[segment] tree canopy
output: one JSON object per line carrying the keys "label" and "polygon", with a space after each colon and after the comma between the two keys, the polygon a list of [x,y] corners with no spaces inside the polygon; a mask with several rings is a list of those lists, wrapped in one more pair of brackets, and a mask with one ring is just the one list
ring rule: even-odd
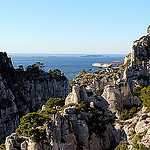
{"label": "tree canopy", "polygon": [[19,128],[15,131],[19,134],[24,136],[31,137],[32,140],[36,142],[39,142],[46,138],[46,133],[45,129],[41,129],[37,128],[40,126],[44,126],[42,125],[47,121],[51,119],[47,117],[46,117],[41,114],[34,112],[33,113],[29,113],[21,118],[20,121],[20,123]]}
{"label": "tree canopy", "polygon": [[64,99],[58,98],[51,98],[46,102],[45,107],[48,108],[53,108],[55,106],[62,106],[60,107],[64,106],[65,103]]}

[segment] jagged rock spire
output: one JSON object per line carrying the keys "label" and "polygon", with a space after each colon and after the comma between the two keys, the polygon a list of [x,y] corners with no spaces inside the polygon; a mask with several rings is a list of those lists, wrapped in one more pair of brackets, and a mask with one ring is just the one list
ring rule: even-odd
{"label": "jagged rock spire", "polygon": [[147,29],[147,35],[150,35],[150,24]]}

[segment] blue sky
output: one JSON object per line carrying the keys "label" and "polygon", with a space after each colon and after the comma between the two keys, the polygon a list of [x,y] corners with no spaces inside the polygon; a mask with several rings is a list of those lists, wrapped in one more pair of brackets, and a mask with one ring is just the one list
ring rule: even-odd
{"label": "blue sky", "polygon": [[131,50],[132,42],[137,39],[141,36],[146,34],[146,30],[150,22],[150,0],[89,0],[21,0],[0,0],[0,51],[5,51],[9,53],[40,53],[59,54],[57,53],[66,54],[95,54],[118,53],[129,53]]}

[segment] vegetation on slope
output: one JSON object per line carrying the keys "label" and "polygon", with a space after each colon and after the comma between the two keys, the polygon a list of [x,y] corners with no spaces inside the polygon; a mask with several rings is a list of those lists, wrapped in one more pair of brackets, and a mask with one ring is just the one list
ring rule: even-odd
{"label": "vegetation on slope", "polygon": [[132,107],[131,109],[123,109],[121,112],[120,119],[123,120],[131,119],[135,113],[140,109],[136,107]]}
{"label": "vegetation on slope", "polygon": [[143,102],[142,104],[144,104],[142,105],[149,108],[149,112],[150,110],[150,86],[146,87],[148,88],[144,87],[145,88],[141,89],[141,93],[140,97]]}
{"label": "vegetation on slope", "polygon": [[126,142],[123,142],[119,144],[115,149],[116,150],[128,150],[128,147]]}
{"label": "vegetation on slope", "polygon": [[43,140],[46,139],[46,125],[51,119],[51,115],[56,113],[57,111],[57,109],[52,107],[59,106],[63,106],[64,104],[64,99],[58,98],[50,98],[45,105],[46,109],[44,110],[40,110],[37,112],[29,113],[21,118],[20,120],[20,124],[18,129],[16,129],[16,132],[20,135],[28,137],[32,137],[31,138],[34,142],[41,143],[42,143]]}
{"label": "vegetation on slope", "polygon": [[[138,97],[143,101],[142,105],[149,108],[149,112],[150,110],[150,86],[142,88],[142,86],[136,86],[138,87],[134,87],[133,91],[133,95]],[[131,119],[136,112],[140,110],[140,108],[138,107],[134,107],[129,109],[127,108],[122,110],[121,112],[120,119],[123,120]]]}
{"label": "vegetation on slope", "polygon": [[1,144],[0,146],[0,150],[6,150],[5,144]]}
{"label": "vegetation on slope", "polygon": [[18,129],[16,129],[16,132],[20,135],[28,137],[32,137],[30,138],[35,142],[42,142],[45,138],[46,140],[46,132],[45,128],[37,128],[40,126],[44,126],[42,125],[51,119],[49,118],[44,116],[38,113],[34,112],[33,113],[29,113],[21,118],[20,120],[20,124]]}

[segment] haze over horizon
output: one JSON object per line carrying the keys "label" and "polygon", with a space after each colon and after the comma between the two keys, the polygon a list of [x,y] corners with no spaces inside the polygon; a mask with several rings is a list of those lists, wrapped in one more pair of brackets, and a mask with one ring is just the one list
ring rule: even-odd
{"label": "haze over horizon", "polygon": [[149,20],[148,14],[150,14],[150,0],[128,0],[124,1],[116,0],[117,1],[109,0],[105,1],[99,0],[47,0],[43,1],[37,0],[28,1],[30,0],[23,1],[15,0],[13,1],[9,0],[1,1],[0,6],[0,51],[5,51],[8,53],[20,53],[53,54],[113,54],[126,54],[131,52],[131,48],[133,41],[146,34],[146,29],[150,23],[150,18]]}

